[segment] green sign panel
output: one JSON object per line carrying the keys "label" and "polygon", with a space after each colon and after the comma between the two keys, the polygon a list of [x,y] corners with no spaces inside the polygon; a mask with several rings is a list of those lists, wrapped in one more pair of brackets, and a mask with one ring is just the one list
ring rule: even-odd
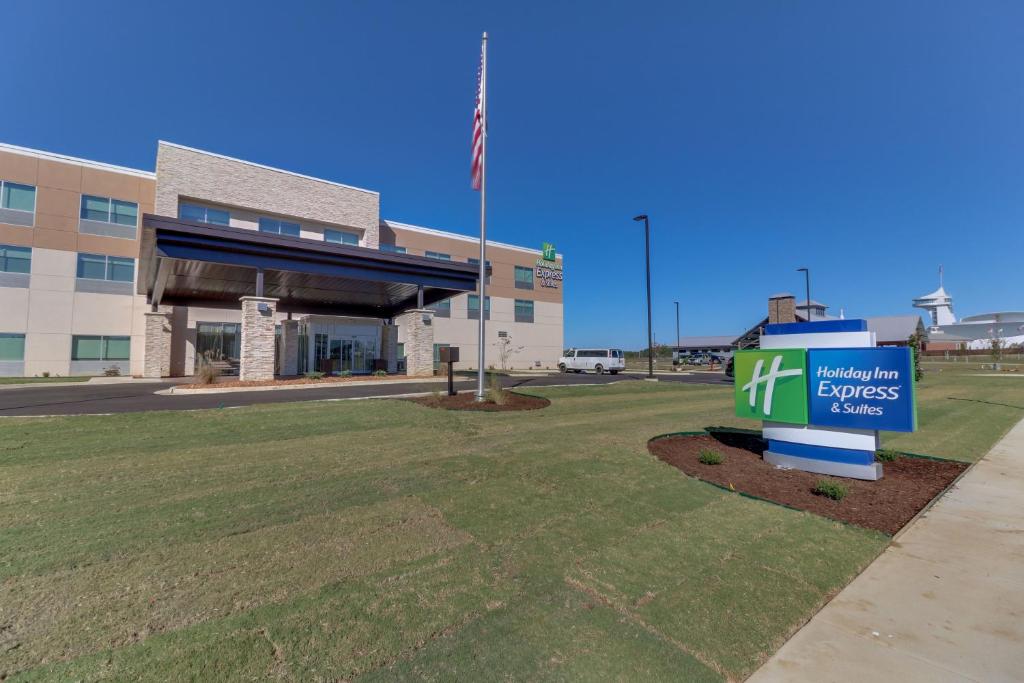
{"label": "green sign panel", "polygon": [[542,246],[542,258],[547,261],[556,261],[556,251],[555,247],[552,243],[544,242]]}
{"label": "green sign panel", "polygon": [[734,358],[736,416],[748,418],[795,424],[808,424],[807,362],[805,349],[778,349],[741,351],[736,352]]}

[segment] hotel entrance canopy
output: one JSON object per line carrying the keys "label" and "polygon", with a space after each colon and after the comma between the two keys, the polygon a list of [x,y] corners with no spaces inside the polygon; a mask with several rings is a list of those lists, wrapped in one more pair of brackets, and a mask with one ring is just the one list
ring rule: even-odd
{"label": "hotel entrance canopy", "polygon": [[404,311],[477,289],[477,266],[379,250],[188,221],[175,218],[144,214],[137,289],[153,305],[189,305],[213,307],[237,307],[242,296],[264,296],[278,299],[277,309],[282,312],[391,318]]}

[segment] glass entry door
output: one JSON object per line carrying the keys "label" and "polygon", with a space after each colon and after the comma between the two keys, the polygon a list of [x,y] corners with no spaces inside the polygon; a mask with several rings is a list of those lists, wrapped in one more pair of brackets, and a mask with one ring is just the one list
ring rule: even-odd
{"label": "glass entry door", "polygon": [[241,336],[240,331],[241,323],[207,323],[199,322],[197,326],[196,351],[196,360],[197,366],[204,358],[208,363],[235,365],[239,362]]}
{"label": "glass entry door", "polygon": [[344,339],[332,339],[330,342],[330,358],[332,362],[332,369],[334,372],[353,371],[353,344],[352,340]]}

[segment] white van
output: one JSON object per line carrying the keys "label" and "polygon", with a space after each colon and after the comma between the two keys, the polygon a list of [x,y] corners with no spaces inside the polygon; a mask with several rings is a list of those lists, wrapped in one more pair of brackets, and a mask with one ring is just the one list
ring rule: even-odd
{"label": "white van", "polygon": [[624,354],[620,349],[571,349],[559,361],[558,367],[560,372],[577,372],[592,371],[599,375],[607,371],[614,375],[625,369]]}

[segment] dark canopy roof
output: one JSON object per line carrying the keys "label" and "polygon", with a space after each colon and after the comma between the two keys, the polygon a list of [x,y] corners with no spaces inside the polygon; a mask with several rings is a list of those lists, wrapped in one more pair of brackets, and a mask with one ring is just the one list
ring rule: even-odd
{"label": "dark canopy roof", "polygon": [[148,214],[144,217],[137,290],[152,304],[238,307],[240,297],[256,295],[257,269],[263,269],[264,296],[279,299],[278,311],[388,318],[416,306],[418,288],[424,288],[424,306],[460,293],[477,290],[477,266],[371,249],[207,224]]}

